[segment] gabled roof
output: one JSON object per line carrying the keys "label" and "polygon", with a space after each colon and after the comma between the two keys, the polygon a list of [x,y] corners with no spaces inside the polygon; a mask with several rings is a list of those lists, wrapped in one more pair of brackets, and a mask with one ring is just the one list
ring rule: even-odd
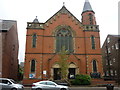
{"label": "gabled roof", "polygon": [[90,2],[87,0],[85,0],[83,11],[82,13],[87,11],[91,11],[94,12],[92,9]]}
{"label": "gabled roof", "polygon": [[63,7],[56,13],[50,18],[44,23],[46,23],[55,16],[57,16],[59,14],[68,14],[68,15],[73,17],[80,23],[81,23],[71,12],[67,10],[67,9],[63,4]]}

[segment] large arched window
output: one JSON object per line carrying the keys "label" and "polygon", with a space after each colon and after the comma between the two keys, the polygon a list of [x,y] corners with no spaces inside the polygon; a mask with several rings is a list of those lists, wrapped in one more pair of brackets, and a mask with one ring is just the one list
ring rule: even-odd
{"label": "large arched window", "polygon": [[56,52],[62,51],[61,50],[64,46],[66,51],[67,49],[68,51],[69,52],[73,52],[73,38],[70,30],[65,30],[67,29],[63,28],[59,30],[58,29],[56,36]]}
{"label": "large arched window", "polygon": [[31,63],[31,72],[35,72],[35,60],[32,60]]}
{"label": "large arched window", "polygon": [[96,60],[93,60],[93,72],[97,72],[97,64]]}
{"label": "large arched window", "polygon": [[33,34],[32,39],[32,47],[35,48],[36,46],[37,35],[35,34]]}

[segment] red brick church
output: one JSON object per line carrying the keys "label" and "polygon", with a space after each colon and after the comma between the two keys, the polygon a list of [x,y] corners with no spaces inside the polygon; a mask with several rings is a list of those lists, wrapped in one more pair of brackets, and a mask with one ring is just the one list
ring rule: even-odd
{"label": "red brick church", "polygon": [[84,4],[83,10],[81,16],[82,14],[82,18],[80,22],[63,4],[63,7],[56,13],[51,17],[44,23],[40,23],[37,17],[32,21],[34,22],[28,22],[27,25],[26,45],[25,60],[24,79],[25,84],[26,83],[30,83],[36,81],[46,79],[51,79],[55,80],[60,79],[59,76],[59,71],[60,67],[58,63],[59,59],[59,55],[58,54],[61,50],[64,45],[65,49],[70,53],[68,53],[69,57],[67,61],[69,69],[68,70],[68,78],[70,79],[72,74],[74,76],[77,74],[86,74],[90,75],[93,73],[98,73],[101,75],[103,74],[101,50],[100,46],[100,42],[99,27],[96,23],[95,13],[92,9],[90,4],[88,0],[86,0]]}

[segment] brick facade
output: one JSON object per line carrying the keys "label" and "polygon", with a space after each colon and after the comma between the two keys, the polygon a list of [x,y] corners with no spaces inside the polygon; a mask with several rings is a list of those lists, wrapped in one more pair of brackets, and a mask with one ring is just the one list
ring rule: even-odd
{"label": "brick facade", "polygon": [[[85,12],[82,13],[82,17],[85,19],[81,22],[67,10],[65,6],[64,5],[61,9],[48,20],[44,23],[39,23],[37,19],[37,18],[32,22],[28,22],[27,25],[26,45],[25,60],[24,78],[23,82],[26,84],[29,83],[29,80],[34,82],[38,80],[49,79],[53,79],[55,78],[54,73],[55,75],[55,68],[60,68],[58,64],[57,63],[59,60],[59,56],[57,52],[56,51],[56,33],[61,29],[69,30],[72,34],[73,42],[72,41],[73,50],[74,51],[69,54],[69,57],[67,61],[68,63],[68,67],[70,68],[74,68],[75,72],[73,73],[78,74],[86,74],[91,75],[89,74],[94,73],[93,66],[93,60],[97,61],[96,62],[96,64],[97,72],[101,74],[101,76],[103,72],[102,69],[102,61],[100,43],[99,28],[97,24],[96,26],[95,16],[93,16],[93,24],[88,23],[84,23],[85,21],[88,22],[88,13],[92,13],[93,15],[95,14],[91,11]],[[35,72],[31,72],[31,61],[34,60],[35,60]],[[32,47],[33,41],[33,35],[36,34],[36,47]],[[94,36],[94,44],[95,48],[93,50],[92,47],[92,43],[91,36]],[[30,75],[32,74],[35,76],[31,78]],[[70,72],[68,69],[68,73]]]}
{"label": "brick facade", "polygon": [[119,82],[120,80],[119,75],[120,77],[120,69],[119,71],[120,65],[119,67],[120,61],[119,62],[120,55],[119,57],[120,53],[120,35],[109,35],[106,37],[106,41],[105,39],[104,43],[102,47],[103,61],[103,67],[104,75],[104,79],[109,80],[115,80]]}
{"label": "brick facade", "polygon": [[18,72],[18,51],[19,47],[18,42],[17,25],[17,22],[16,21],[8,20],[2,20],[2,22],[0,22],[1,26],[3,27],[1,28],[0,29],[0,38],[1,42],[0,47],[0,53],[2,57],[0,57],[1,58],[0,61],[1,62],[0,65],[0,77],[6,78],[10,78],[15,80],[19,79],[17,78]]}

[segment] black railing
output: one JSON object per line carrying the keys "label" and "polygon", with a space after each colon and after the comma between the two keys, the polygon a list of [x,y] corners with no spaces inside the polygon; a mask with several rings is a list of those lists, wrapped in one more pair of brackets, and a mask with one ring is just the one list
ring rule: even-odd
{"label": "black railing", "polygon": [[101,78],[101,74],[98,72],[92,72],[94,73],[90,73],[91,78]]}

